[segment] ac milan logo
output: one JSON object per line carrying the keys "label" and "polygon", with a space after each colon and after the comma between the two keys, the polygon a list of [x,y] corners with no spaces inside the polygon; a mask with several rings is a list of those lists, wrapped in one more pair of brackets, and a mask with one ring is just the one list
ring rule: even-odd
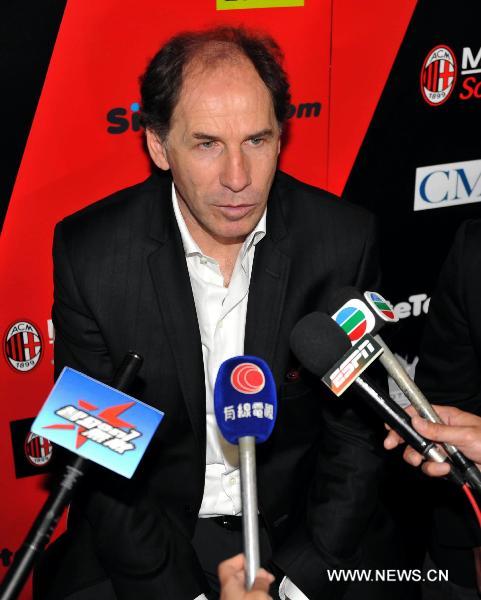
{"label": "ac milan logo", "polygon": [[44,466],[51,460],[53,447],[49,440],[34,433],[29,432],[25,441],[24,447],[25,455],[30,463],[35,466]]}
{"label": "ac milan logo", "polygon": [[41,336],[38,330],[32,323],[25,321],[17,321],[9,327],[4,338],[4,353],[9,365],[19,372],[26,372],[32,370],[38,363],[41,357],[43,345]]}
{"label": "ac milan logo", "polygon": [[427,56],[423,64],[421,72],[421,91],[423,96],[427,103],[433,106],[437,106],[443,104],[448,98],[452,92],[456,81],[457,73],[457,66],[454,54],[450,48],[440,45],[432,49]]}
{"label": "ac milan logo", "polygon": [[255,364],[245,362],[247,363],[242,363],[236,366],[231,375],[231,385],[238,391],[245,394],[255,394],[261,391],[265,385],[265,376],[261,369]]}

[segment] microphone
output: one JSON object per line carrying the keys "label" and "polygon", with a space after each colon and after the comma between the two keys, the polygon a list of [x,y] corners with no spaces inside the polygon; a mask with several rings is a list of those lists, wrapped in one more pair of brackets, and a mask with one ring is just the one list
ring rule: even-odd
{"label": "microphone", "polygon": [[[361,374],[382,352],[382,348],[371,335],[367,334],[352,347],[348,335],[326,314],[316,312],[308,315],[299,321],[292,331],[290,341],[292,350],[300,362],[310,371],[321,378],[324,383],[337,395],[341,395],[350,385],[354,383],[369,406],[376,412],[418,452],[436,462],[445,462],[447,458],[434,443],[424,438],[412,427],[410,417],[397,403]],[[453,467],[447,477],[462,486],[464,481]],[[335,361],[340,354],[340,359]]]}
{"label": "microphone", "polygon": [[[393,309],[389,302],[376,292],[365,292],[363,296],[355,287],[344,287],[334,294],[329,304],[329,312],[333,313],[332,317],[343,329],[349,336],[353,343],[359,339],[366,333],[371,333],[384,350],[379,359],[381,363],[419,415],[434,423],[444,423],[440,417],[419,388],[377,332],[387,323],[393,323],[398,321]],[[462,471],[466,480],[481,493],[481,473],[474,463],[463,455],[454,445],[443,443],[454,464]],[[362,324],[355,329],[352,329],[353,320]],[[403,408],[409,405],[406,403]]]}
{"label": "microphone", "polygon": [[[33,424],[31,430],[81,457],[97,463],[106,468],[128,478],[132,477],[153,435],[163,416],[162,412],[143,403],[115,388],[111,387],[73,369],[66,367],[59,376],[53,388]],[[118,385],[125,389],[133,378],[140,363],[138,355],[131,354],[124,362],[113,384]]]}
{"label": "microphone", "polygon": [[345,332],[353,344],[360,339],[368,332],[374,336],[387,323],[395,323],[399,320],[395,314],[392,305],[377,292],[367,292],[363,295],[355,287],[347,286],[336,291],[331,297],[328,303],[328,310],[332,314],[332,318]]}
{"label": "microphone", "polygon": [[230,358],[222,363],[217,374],[214,390],[214,409],[218,426],[225,439],[230,443],[239,445],[241,481],[243,534],[244,552],[246,557],[247,589],[251,588],[260,565],[256,471],[256,453],[255,444],[264,442],[272,433],[277,413],[277,402],[276,387],[273,376],[266,362],[257,357],[247,355]]}
{"label": "microphone", "polygon": [[[130,386],[143,362],[142,357],[134,352],[129,352],[116,372],[111,387],[99,382],[68,367],[64,368],[32,426],[32,431],[76,453],[73,462],[66,465],[63,476],[57,488],[48,497],[23,543],[3,581],[0,590],[0,600],[11,600],[19,594],[38,554],[45,548],[65,507],[69,503],[78,480],[85,474],[89,465],[89,459],[127,477],[131,477],[134,472],[163,416],[160,411],[147,406],[122,392]],[[127,412],[134,426],[119,417]]]}

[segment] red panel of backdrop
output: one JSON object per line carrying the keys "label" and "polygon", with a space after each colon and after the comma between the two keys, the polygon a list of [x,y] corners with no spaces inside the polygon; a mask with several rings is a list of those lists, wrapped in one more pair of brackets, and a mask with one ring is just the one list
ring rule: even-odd
{"label": "red panel of backdrop", "polygon": [[[64,216],[120,188],[128,186],[148,176],[149,167],[136,117],[139,102],[138,77],[162,42],[177,31],[227,24],[240,25],[266,31],[277,39],[285,53],[285,66],[292,83],[291,115],[280,167],[302,180],[341,193],[373,113],[415,5],[414,0],[386,4],[380,0],[305,0],[305,6],[216,11],[216,0],[190,2],[146,0],[129,1],[103,0],[93,3],[69,0],[67,6],[5,220],[0,259],[0,273],[4,288],[1,311],[4,352],[0,370],[5,397],[1,404],[0,455],[4,491],[0,501],[2,520],[0,548],[17,549],[45,497],[44,476],[30,477],[37,467],[48,460],[48,444],[38,444],[30,449],[30,466],[23,469],[25,421],[36,414],[52,386],[53,330],[49,320],[52,300],[51,242],[54,225]],[[31,597],[28,588],[23,597]]]}

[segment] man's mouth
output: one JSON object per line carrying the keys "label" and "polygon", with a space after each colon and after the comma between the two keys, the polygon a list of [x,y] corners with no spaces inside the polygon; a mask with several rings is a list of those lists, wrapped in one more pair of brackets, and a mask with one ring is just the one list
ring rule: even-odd
{"label": "man's mouth", "polygon": [[226,204],[222,205],[216,205],[217,207],[225,217],[229,218],[234,220],[242,218],[252,211],[257,206],[254,204],[243,204],[237,205]]}

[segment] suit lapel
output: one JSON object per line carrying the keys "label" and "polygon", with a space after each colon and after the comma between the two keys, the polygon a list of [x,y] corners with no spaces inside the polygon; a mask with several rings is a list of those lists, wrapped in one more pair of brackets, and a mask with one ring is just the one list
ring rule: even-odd
{"label": "suit lapel", "polygon": [[245,353],[263,358],[269,365],[273,371],[276,381],[280,382],[282,374],[276,371],[277,367],[274,363],[276,345],[280,328],[290,267],[290,260],[288,244],[289,238],[281,210],[281,197],[274,185],[268,202],[267,221],[267,232],[265,238],[256,246],[253,269],[250,283],[244,347]]}
{"label": "suit lapel", "polygon": [[205,453],[206,439],[205,426],[205,389],[202,348],[194,301],[181,238],[176,224],[171,202],[170,179],[166,190],[163,182],[161,197],[157,199],[152,211],[151,228],[151,236],[160,243],[160,247],[148,257],[149,268],[168,340],[173,353],[179,380],[192,426],[201,451]]}

